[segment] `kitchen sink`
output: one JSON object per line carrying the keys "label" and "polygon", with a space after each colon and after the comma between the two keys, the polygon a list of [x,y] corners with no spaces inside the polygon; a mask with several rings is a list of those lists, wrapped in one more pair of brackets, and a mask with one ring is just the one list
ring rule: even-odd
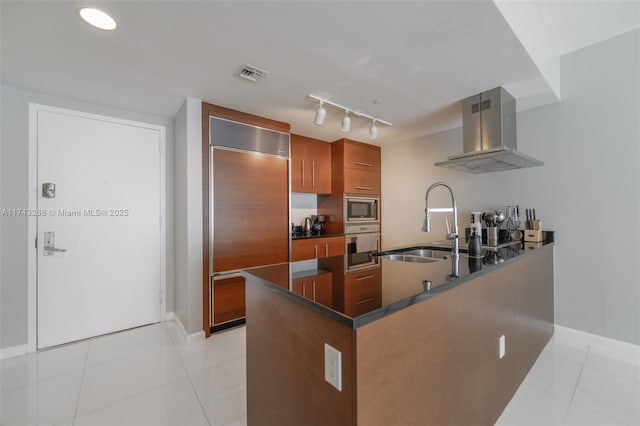
{"label": "kitchen sink", "polygon": [[399,249],[373,254],[379,258],[400,261],[419,263],[432,263],[451,258],[451,254],[450,250],[447,250],[435,248],[409,248],[405,249]]}
{"label": "kitchen sink", "polygon": [[383,254],[376,257],[384,259],[417,263],[428,263],[437,262],[443,260],[440,258],[436,258],[417,255],[405,254]]}
{"label": "kitchen sink", "polygon": [[408,256],[418,256],[422,257],[433,258],[437,260],[448,259],[451,257],[451,250],[427,249],[423,248],[421,249],[412,249],[405,251],[399,252],[403,255]]}

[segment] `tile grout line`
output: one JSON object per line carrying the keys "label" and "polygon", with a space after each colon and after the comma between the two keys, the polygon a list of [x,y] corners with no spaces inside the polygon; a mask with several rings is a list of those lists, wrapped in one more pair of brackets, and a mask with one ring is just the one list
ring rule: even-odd
{"label": "tile grout line", "polygon": [[563,419],[563,425],[566,424],[569,412],[570,412],[572,403],[575,396],[576,391],[581,378],[582,373],[590,350],[591,350],[591,344],[588,344],[584,359],[582,363],[581,364],[580,371],[573,389],[572,394]]}
{"label": "tile grout line", "polygon": [[[79,401],[86,373],[86,370],[88,366],[88,361],[90,346],[93,341],[100,341],[105,335],[95,336],[87,339],[88,346],[87,347],[87,353],[83,370],[81,384],[75,411],[74,416],[74,425],[78,413]],[[119,399],[106,405],[93,408],[81,414],[91,413],[114,405],[147,392],[154,390],[166,385],[166,383],[137,393],[123,399]],[[101,368],[105,364],[127,358],[128,356],[113,359],[109,361],[105,361],[92,365],[95,367]],[[122,330],[122,331],[109,334],[110,335],[126,332],[130,330]]]}
{"label": "tile grout line", "polygon": [[[180,353],[177,348],[175,341],[171,335],[171,333],[167,330],[170,338],[173,343],[173,347],[177,354],[188,380],[194,394],[195,395],[199,405],[206,420],[208,425],[212,424],[205,409],[200,397],[197,392],[193,383],[191,377],[182,357]],[[187,345],[187,343],[184,344]]]}
{"label": "tile grout line", "polygon": [[89,353],[91,345],[91,340],[89,340],[87,345],[87,349],[81,379],[78,394],[76,401],[73,419],[72,424],[75,424],[78,412],[78,410],[80,398],[82,391],[85,378],[86,370],[88,362]]}

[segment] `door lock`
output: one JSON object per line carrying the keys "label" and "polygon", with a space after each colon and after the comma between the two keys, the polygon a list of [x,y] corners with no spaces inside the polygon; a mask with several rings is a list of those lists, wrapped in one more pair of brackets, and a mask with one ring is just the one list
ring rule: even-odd
{"label": "door lock", "polygon": [[43,183],[42,186],[42,196],[45,198],[54,198],[55,196],[55,184],[53,183]]}
{"label": "door lock", "polygon": [[66,252],[66,249],[55,248],[55,232],[44,232],[44,251],[43,256],[51,256],[55,254],[55,252]]}

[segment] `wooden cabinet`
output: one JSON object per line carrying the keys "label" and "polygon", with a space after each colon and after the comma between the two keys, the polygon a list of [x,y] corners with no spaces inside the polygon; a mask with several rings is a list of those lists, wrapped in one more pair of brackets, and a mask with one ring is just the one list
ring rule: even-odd
{"label": "wooden cabinet", "polygon": [[291,188],[292,192],[296,192],[326,194],[330,194],[332,189],[331,184],[331,144],[327,142],[298,135],[291,134]]}
{"label": "wooden cabinet", "polygon": [[364,170],[372,172],[380,172],[381,168],[381,152],[379,147],[353,141],[349,141],[345,139],[343,146],[343,167],[356,170]]}
{"label": "wooden cabinet", "polygon": [[379,172],[374,172],[362,170],[350,169],[345,169],[343,189],[344,193],[348,193],[378,195],[381,193],[381,180]]}
{"label": "wooden cabinet", "polygon": [[333,184],[332,189],[334,193],[361,194],[380,195],[381,191],[381,152],[380,147],[346,139],[342,139],[332,143],[332,162]]}
{"label": "wooden cabinet", "polygon": [[212,302],[213,308],[213,325],[219,325],[228,322],[241,319],[245,317],[245,279],[239,275],[235,277],[216,279],[213,280],[213,298]]}
{"label": "wooden cabinet", "polygon": [[296,261],[312,259],[319,259],[328,257],[344,255],[345,246],[344,237],[339,236],[337,237],[311,238],[295,240],[292,241],[292,261]]}
{"label": "wooden cabinet", "polygon": [[292,283],[293,287],[293,292],[316,302],[323,305],[331,307],[332,299],[332,275],[329,271],[325,273],[294,279]]}
{"label": "wooden cabinet", "polygon": [[344,283],[344,299],[345,313],[351,317],[355,317],[380,307],[382,302],[381,277],[380,267],[346,275]]}

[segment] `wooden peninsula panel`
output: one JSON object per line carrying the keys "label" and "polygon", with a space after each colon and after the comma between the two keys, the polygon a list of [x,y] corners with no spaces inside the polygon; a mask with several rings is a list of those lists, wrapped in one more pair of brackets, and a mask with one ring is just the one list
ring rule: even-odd
{"label": "wooden peninsula panel", "polygon": [[[247,277],[247,425],[301,426],[354,425],[354,397],[355,393],[353,363],[353,330],[265,286],[257,278]],[[342,393],[324,380],[324,346],[325,342],[342,352]]]}
{"label": "wooden peninsula panel", "polygon": [[[401,418],[403,424],[427,424],[442,425],[487,425],[493,423],[515,389],[515,314],[514,310],[515,288],[505,284],[495,275],[510,272],[498,270],[384,318],[357,329],[357,423],[363,425],[394,425]],[[503,333],[506,337],[506,355],[501,361],[498,357],[498,339]]]}

